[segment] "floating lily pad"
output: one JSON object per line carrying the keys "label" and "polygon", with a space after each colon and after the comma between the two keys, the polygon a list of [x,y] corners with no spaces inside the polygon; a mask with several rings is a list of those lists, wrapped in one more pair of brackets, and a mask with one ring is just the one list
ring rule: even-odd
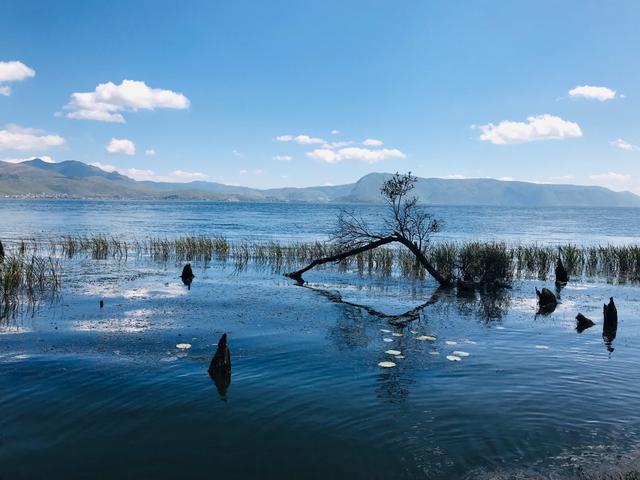
{"label": "floating lily pad", "polygon": [[398,356],[396,355],[401,355],[401,351],[397,350],[388,350],[384,352],[387,354],[392,355]]}
{"label": "floating lily pad", "polygon": [[468,357],[470,354],[468,352],[462,351],[455,351],[454,350],[453,355],[460,357]]}
{"label": "floating lily pad", "polygon": [[183,350],[186,350],[191,348],[191,344],[187,343],[180,343],[176,345],[176,348]]}
{"label": "floating lily pad", "polygon": [[448,355],[446,356],[447,360],[452,361],[459,361],[462,359],[458,356],[454,355]]}
{"label": "floating lily pad", "polygon": [[378,367],[379,366],[383,368],[391,368],[396,366],[397,365],[393,362],[389,361],[382,361],[378,363]]}
{"label": "floating lily pad", "polygon": [[448,345],[457,345],[457,342],[455,341],[446,341],[445,343]]}

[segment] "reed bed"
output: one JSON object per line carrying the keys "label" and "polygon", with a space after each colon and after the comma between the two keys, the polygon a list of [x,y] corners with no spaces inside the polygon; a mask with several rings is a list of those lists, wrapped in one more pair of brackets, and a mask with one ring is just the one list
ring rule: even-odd
{"label": "reed bed", "polygon": [[[13,255],[23,259],[43,255],[44,259],[86,257],[98,260],[114,259],[122,262],[132,258],[149,258],[155,261],[224,262],[241,271],[251,265],[268,268],[275,272],[294,270],[316,259],[337,253],[337,247],[329,242],[295,242],[291,243],[230,241],[223,237],[185,236],[172,239],[153,237],[142,240],[125,240],[103,234],[84,236],[66,236],[39,242],[34,239],[24,239],[13,243],[11,250]],[[579,246],[572,244],[558,246],[536,245],[510,245],[498,242],[439,242],[431,245],[426,255],[443,276],[479,282],[509,282],[516,278],[527,278],[545,280],[553,278],[553,271],[560,254],[570,276],[574,278],[598,277],[613,282],[640,282],[640,245]],[[387,247],[368,251],[343,260],[336,265],[339,270],[352,270],[361,275],[395,275],[407,277],[424,278],[426,273],[409,251],[401,247]]]}
{"label": "reed bed", "polygon": [[29,254],[19,244],[16,253],[10,253],[0,260],[0,319],[6,316],[20,304],[23,299],[33,303],[41,296],[53,294],[59,290],[61,284],[60,261],[52,256],[42,257]]}

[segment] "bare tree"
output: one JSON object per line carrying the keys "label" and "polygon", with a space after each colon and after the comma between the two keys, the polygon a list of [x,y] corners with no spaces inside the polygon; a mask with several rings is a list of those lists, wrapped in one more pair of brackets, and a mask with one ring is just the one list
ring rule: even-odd
{"label": "bare tree", "polygon": [[418,204],[418,198],[409,195],[415,186],[417,179],[409,173],[405,174],[396,173],[392,178],[384,182],[381,188],[381,193],[389,207],[389,215],[384,219],[382,231],[374,229],[362,218],[352,213],[344,211],[339,215],[336,229],[331,236],[331,240],[338,246],[340,252],[334,255],[315,260],[302,269],[285,275],[303,283],[302,274],[314,267],[325,263],[336,262],[348,257],[394,242],[399,242],[409,249],[416,257],[417,263],[424,267],[441,285],[448,285],[451,280],[440,275],[426,258],[425,253],[428,247],[431,235],[440,229],[439,223]]}

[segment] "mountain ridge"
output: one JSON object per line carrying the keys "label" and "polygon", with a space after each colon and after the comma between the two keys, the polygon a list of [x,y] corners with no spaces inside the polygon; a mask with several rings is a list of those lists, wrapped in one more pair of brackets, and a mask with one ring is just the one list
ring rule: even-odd
{"label": "mountain ridge", "polygon": [[[49,163],[36,158],[19,164],[0,162],[0,196],[11,197],[138,199],[157,199],[238,201],[326,203],[379,203],[383,201],[379,190],[383,181],[391,177],[391,173],[369,173],[353,183],[333,186],[293,187],[262,189],[202,181],[181,183],[138,181],[116,172],[107,172],[99,168],[79,161],[69,160],[57,163]],[[617,192],[598,186],[547,184],[489,179],[462,179],[418,178],[414,192],[422,204],[437,205],[468,205],[553,207],[564,206],[640,207],[640,197],[630,192]]]}

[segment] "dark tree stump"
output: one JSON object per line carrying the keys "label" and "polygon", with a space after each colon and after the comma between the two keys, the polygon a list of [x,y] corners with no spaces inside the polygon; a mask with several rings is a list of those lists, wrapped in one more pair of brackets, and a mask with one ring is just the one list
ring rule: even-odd
{"label": "dark tree stump", "polygon": [[225,333],[220,339],[218,343],[217,349],[208,369],[208,374],[213,381],[222,400],[226,401],[226,394],[231,381],[231,368],[230,351],[227,344],[227,334]]}
{"label": "dark tree stump", "polygon": [[603,326],[603,338],[609,352],[613,352],[614,348],[612,347],[612,343],[615,338],[617,333],[618,319],[617,309],[612,296],[610,299],[609,304],[603,304],[603,315],[604,319]]}
{"label": "dark tree stump", "polygon": [[590,319],[579,313],[576,317],[577,323],[576,330],[578,333],[582,333],[585,330],[595,325],[595,323]]}
{"label": "dark tree stump", "polygon": [[556,285],[561,286],[565,286],[569,280],[568,273],[562,262],[562,260],[559,256],[555,270],[555,281]]}
{"label": "dark tree stump", "polygon": [[190,263],[189,263],[184,266],[180,277],[182,280],[183,284],[185,284],[190,290],[190,287],[195,276],[193,273],[192,268]]}
{"label": "dark tree stump", "polygon": [[231,372],[231,368],[230,351],[227,344],[227,333],[223,334],[218,343],[217,349],[209,367],[209,373],[222,371],[223,372]]}

